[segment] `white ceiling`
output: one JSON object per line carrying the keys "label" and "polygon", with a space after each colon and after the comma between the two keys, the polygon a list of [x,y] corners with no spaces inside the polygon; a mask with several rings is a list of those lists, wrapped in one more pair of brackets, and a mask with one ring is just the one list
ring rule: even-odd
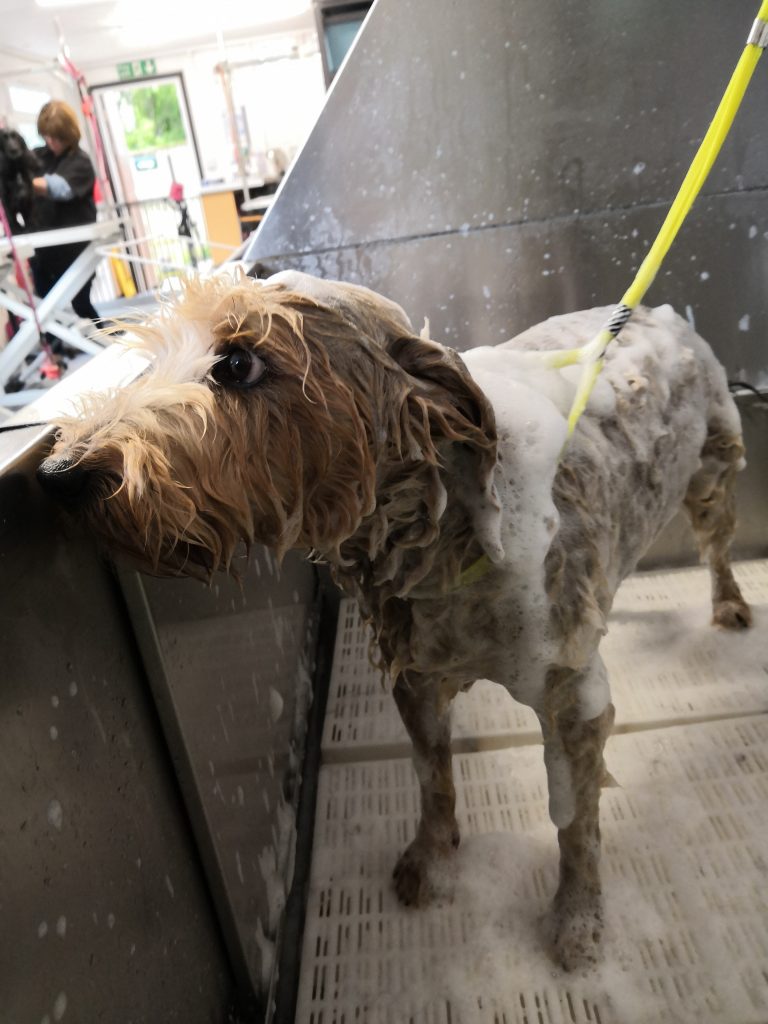
{"label": "white ceiling", "polygon": [[83,70],[128,59],[152,58],[164,52],[217,42],[221,33],[225,42],[246,36],[299,31],[314,27],[311,0],[99,0],[78,4],[70,0],[40,0],[51,6],[40,6],[36,0],[0,0],[0,72],[55,61],[62,33],[74,63]]}

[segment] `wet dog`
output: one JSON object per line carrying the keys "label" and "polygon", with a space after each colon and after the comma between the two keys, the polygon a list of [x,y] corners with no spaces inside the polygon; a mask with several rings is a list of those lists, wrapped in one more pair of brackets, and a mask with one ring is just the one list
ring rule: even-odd
{"label": "wet dog", "polygon": [[733,630],[747,626],[751,617],[730,570],[728,551],[734,529],[733,481],[743,461],[740,425],[722,370],[707,345],[671,309],[639,310],[611,349],[594,395],[565,453],[566,417],[575,386],[569,371],[546,370],[533,352],[583,343],[604,323],[605,309],[554,318],[502,346],[458,354],[416,333],[401,308],[369,290],[288,272],[264,283],[223,277],[190,283],[179,297],[133,333],[150,357],[151,368],[127,388],[84,400],[81,416],[61,422],[55,448],[38,473],[44,487],[77,511],[96,535],[153,573],[197,574],[230,568],[242,544],[264,543],[280,554],[299,547],[328,562],[342,589],[356,598],[373,630],[413,747],[423,807],[415,838],[398,860],[394,876],[398,898],[410,905],[429,897],[429,865],[459,844],[451,766],[449,710],[452,699],[479,678],[492,679],[535,710],[541,724],[553,822],[558,830],[561,864],[554,909],[556,957],[568,969],[594,960],[601,929],[599,794],[606,777],[602,752],[614,715],[599,646],[616,588],[679,506],[685,507],[712,575],[714,623]]}

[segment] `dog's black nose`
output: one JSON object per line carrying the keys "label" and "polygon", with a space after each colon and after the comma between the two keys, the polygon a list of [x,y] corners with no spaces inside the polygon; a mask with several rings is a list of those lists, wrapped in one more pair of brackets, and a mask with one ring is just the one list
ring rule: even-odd
{"label": "dog's black nose", "polygon": [[75,462],[66,458],[48,458],[41,463],[37,470],[36,476],[40,484],[47,494],[55,500],[63,504],[74,506],[78,505],[86,498],[88,491],[88,483],[91,475],[88,469],[80,462]]}

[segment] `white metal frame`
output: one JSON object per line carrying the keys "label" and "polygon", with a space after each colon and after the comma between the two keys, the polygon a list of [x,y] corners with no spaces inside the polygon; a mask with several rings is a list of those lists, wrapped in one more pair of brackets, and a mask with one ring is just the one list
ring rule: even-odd
{"label": "white metal frame", "polygon": [[68,308],[72,299],[94,272],[110,243],[120,237],[120,221],[111,220],[75,227],[13,236],[13,246],[18,254],[26,258],[36,250],[50,246],[87,241],[88,245],[56,283],[48,294],[33,304],[13,279],[12,243],[8,238],[0,238],[0,305],[22,319],[24,323],[0,353],[0,405],[17,406],[29,402],[29,394],[25,391],[7,393],[3,390],[11,377],[25,365],[26,358],[39,343],[39,330],[52,334],[78,350],[91,354],[101,351],[103,347],[72,326]]}

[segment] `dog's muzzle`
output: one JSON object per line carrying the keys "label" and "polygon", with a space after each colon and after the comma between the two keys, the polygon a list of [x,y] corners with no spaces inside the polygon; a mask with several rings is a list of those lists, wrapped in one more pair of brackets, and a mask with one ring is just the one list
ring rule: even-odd
{"label": "dog's muzzle", "polygon": [[48,458],[41,463],[36,474],[38,481],[45,492],[56,501],[71,508],[78,507],[86,503],[93,493],[93,473],[81,463],[65,458]]}

